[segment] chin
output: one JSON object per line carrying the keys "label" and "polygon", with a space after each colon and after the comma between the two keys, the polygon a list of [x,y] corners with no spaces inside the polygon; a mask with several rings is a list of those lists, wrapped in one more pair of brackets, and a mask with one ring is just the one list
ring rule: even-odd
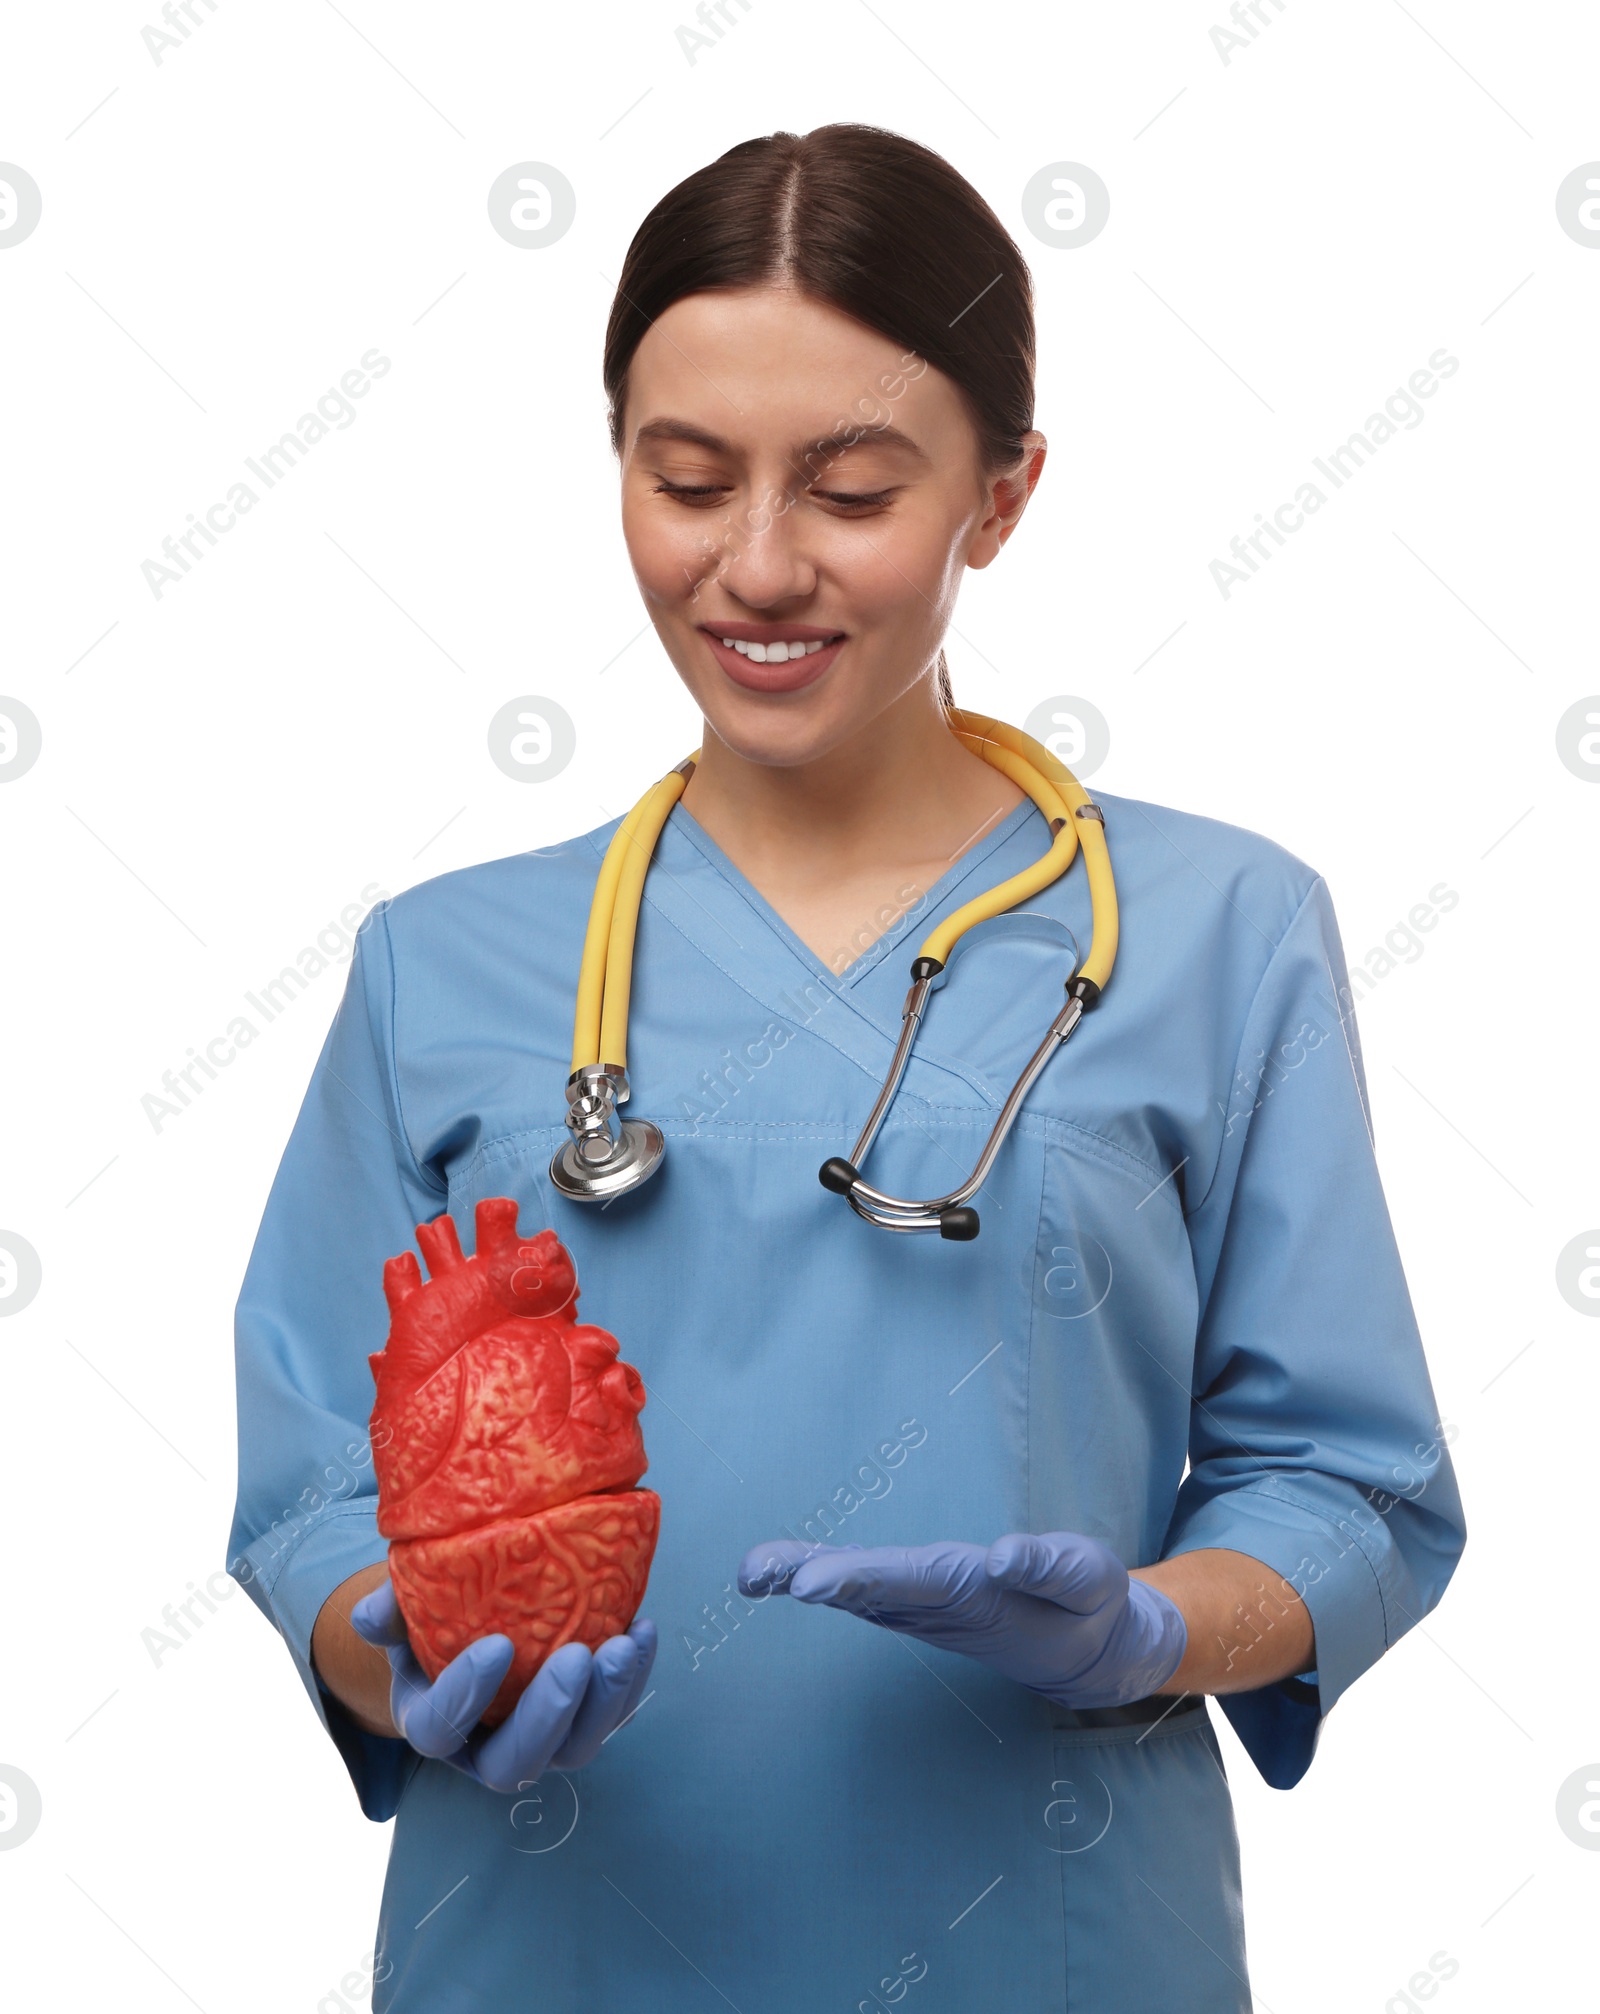
{"label": "chin", "polygon": [[873,715],[842,704],[836,696],[821,691],[779,696],[739,695],[730,702],[722,695],[714,709],[701,704],[707,723],[723,743],[742,760],[768,767],[797,767],[823,757],[862,728]]}

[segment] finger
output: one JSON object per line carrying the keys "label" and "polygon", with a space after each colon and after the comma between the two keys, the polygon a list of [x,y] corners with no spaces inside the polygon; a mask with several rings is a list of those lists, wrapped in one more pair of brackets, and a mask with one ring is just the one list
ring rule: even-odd
{"label": "finger", "polygon": [[1046,1600],[1074,1613],[1091,1614],[1125,1594],[1129,1580],[1121,1559],[1099,1542],[1075,1533],[1009,1534],[990,1546],[985,1567],[990,1578],[1002,1586]]}
{"label": "finger", "polygon": [[788,1589],[795,1600],[847,1607],[854,1612],[885,1607],[896,1610],[943,1607],[964,1590],[982,1561],[977,1548],[948,1542],[919,1547],[827,1549],[815,1554],[794,1570]]}
{"label": "finger", "polygon": [[786,1540],[773,1540],[752,1548],[741,1559],[737,1577],[737,1587],[744,1595],[762,1595],[788,1592],[789,1577],[797,1564],[813,1549],[801,1542]]}
{"label": "finger", "polygon": [[859,1553],[863,1549],[858,1545],[840,1548],[813,1545],[796,1540],[773,1540],[752,1548],[745,1554],[740,1564],[737,1583],[740,1592],[747,1595],[790,1592],[790,1577],[800,1563],[819,1554],[831,1554],[842,1551]]}
{"label": "finger", "polygon": [[636,1618],[628,1633],[639,1647],[639,1659],[631,1687],[618,1720],[618,1726],[635,1711],[641,1702],[656,1656],[658,1644],[656,1625],[647,1618]]}
{"label": "finger", "polygon": [[391,1672],[391,1710],[397,1726],[403,1727],[403,1716],[415,1700],[427,1696],[431,1683],[408,1642],[397,1646],[390,1646],[387,1651]]}
{"label": "finger", "polygon": [[407,1684],[407,1694],[396,1717],[408,1742],[423,1755],[439,1760],[465,1745],[471,1731],[498,1690],[512,1662],[515,1650],[508,1636],[494,1634],[474,1641],[447,1665],[432,1684],[420,1690],[397,1669],[397,1693]]}
{"label": "finger", "polygon": [[576,1770],[591,1761],[620,1722],[641,1660],[640,1647],[631,1634],[620,1634],[605,1641],[594,1654],[594,1667],[584,1695],[575,1714],[567,1738],[551,1757],[551,1767]]}
{"label": "finger", "polygon": [[521,1694],[508,1720],[482,1740],[475,1757],[478,1776],[489,1787],[506,1793],[530,1786],[544,1771],[566,1738],[590,1681],[594,1660],[587,1647],[574,1641],[561,1647],[547,1659]]}
{"label": "finger", "polygon": [[349,1615],[350,1624],[365,1641],[379,1647],[406,1642],[406,1630],[392,1582],[386,1579],[354,1604]]}
{"label": "finger", "polygon": [[[647,1618],[637,1618],[625,1636],[608,1640],[619,1644],[630,1639],[635,1647],[636,1657],[626,1691],[616,1704],[612,1725],[602,1732],[601,1743],[632,1717],[646,1695],[646,1687],[656,1656],[658,1644],[656,1625]],[[567,1749],[572,1745],[570,1741],[553,1760],[553,1766],[568,1768],[578,1766],[568,1758]]]}

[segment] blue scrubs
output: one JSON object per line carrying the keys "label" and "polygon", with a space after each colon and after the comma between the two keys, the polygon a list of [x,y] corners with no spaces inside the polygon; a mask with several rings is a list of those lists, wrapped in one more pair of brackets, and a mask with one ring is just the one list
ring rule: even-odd
{"label": "blue scrubs", "polygon": [[[911,958],[934,921],[1043,854],[1050,837],[1032,802],[1019,804],[839,976],[804,945],[680,804],[663,830],[639,922],[628,1053],[635,1112],[662,1125],[668,1157],[650,1185],[602,1209],[553,1191],[583,929],[611,823],[566,844],[447,874],[379,905],[361,931],[347,989],[272,1190],[238,1306],[240,1481],[230,1567],[278,1629],[371,1818],[394,1820],[373,2006],[408,2013],[615,2008],[808,2014],[829,2007],[968,2014],[977,2007],[1124,2014],[1238,2014],[1250,2006],[1231,1798],[1205,1702],[1072,1714],[976,1664],[829,1610],[739,1597],[733,1576],[747,1546],[782,1534],[870,1546],[1064,1529],[1095,1535],[1132,1565],[1211,1546],[1261,1559],[1301,1589],[1316,1625],[1316,1673],[1220,1701],[1268,1781],[1288,1787],[1308,1766],[1321,1716],[1440,1597],[1464,1541],[1460,1504],[1372,1151],[1360,1052],[1326,885],[1281,847],[1219,822],[1104,796],[1123,942],[1106,998],[1045,1071],[981,1196],[975,1244],[880,1232],[818,1185],[818,1164],[852,1146],[891,1057]],[[644,1608],[662,1639],[646,1700],[591,1766],[505,1798],[354,1726],[311,1671],[308,1642],[320,1604],[345,1577],[386,1555],[375,1529],[367,1357],[386,1337],[381,1265],[447,1209],[470,1245],[475,1202],[515,1196],[525,1232],[553,1225],[577,1262],[582,1317],[613,1330],[650,1391],[642,1423],[663,1524]],[[904,1195],[944,1192],[964,1178],[1014,1077],[1062,1001],[1062,954],[1039,940],[977,947],[934,1000],[912,1068],[869,1165],[873,1183]],[[1082,864],[1027,906],[1064,919],[1087,949],[1091,921]]]}

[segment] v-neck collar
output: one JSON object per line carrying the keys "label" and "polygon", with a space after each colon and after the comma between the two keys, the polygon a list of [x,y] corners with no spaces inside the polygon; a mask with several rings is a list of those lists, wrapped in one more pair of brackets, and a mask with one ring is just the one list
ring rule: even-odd
{"label": "v-neck collar", "polygon": [[700,852],[728,886],[797,960],[836,991],[849,992],[910,935],[926,935],[951,894],[1038,811],[1026,795],[1007,815],[962,853],[928,890],[923,899],[904,912],[841,972],[834,972],[789,925],[680,801],[671,808],[666,828],[684,837]]}

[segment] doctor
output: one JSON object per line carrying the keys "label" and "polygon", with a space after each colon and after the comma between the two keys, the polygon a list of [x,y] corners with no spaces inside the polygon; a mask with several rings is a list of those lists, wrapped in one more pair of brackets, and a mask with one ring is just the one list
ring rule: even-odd
{"label": "doctor", "polygon": [[[1074,2014],[1236,2014],[1250,2007],[1234,1819],[1205,1697],[1214,1694],[1268,1782],[1293,1785],[1340,1695],[1439,1599],[1464,1541],[1460,1505],[1376,1168],[1338,930],[1323,880],[1267,838],[1129,798],[1100,796],[1122,936],[1104,996],[1040,1076],[982,1188],[976,1240],[889,1234],[818,1183],[819,1163],[851,1153],[894,1052],[911,959],[934,926],[1051,849],[1039,805],[954,734],[941,644],[965,569],[992,566],[1018,526],[1046,459],[1033,419],[1031,285],[1019,252],[976,192],[936,155],[877,129],[840,126],[746,142],[669,192],[638,230],[613,305],[604,357],[627,548],[651,623],[703,716],[700,759],[656,840],[633,945],[628,1105],[666,1137],[660,1172],[603,1207],[554,1186],[584,931],[613,822],[563,844],[439,877],[376,907],[270,1196],[238,1306],[240,1481],[230,1567],[278,1628],[370,1818],[396,1820],[374,1965],[378,2009],[707,2010],[1070,2008]],[[321,1470],[364,1452],[384,1264],[427,1218],[514,1195],[526,1230],[552,1225],[577,1263],[583,1318],[611,1329],[649,1387],[644,1429],[663,1520],[644,1616],[598,1651],[559,1651],[492,1737],[472,1727],[507,1666],[506,1639],[484,1638],[427,1686],[389,1593],[372,1489],[319,1493]],[[1063,995],[1061,948],[1022,936],[979,947],[934,998],[869,1174],[894,1195],[940,1196],[960,1184]],[[1005,666],[1015,717],[1071,663],[1070,556],[1023,576],[1033,660]],[[1089,947],[1094,919],[1080,860],[1026,903]]]}

